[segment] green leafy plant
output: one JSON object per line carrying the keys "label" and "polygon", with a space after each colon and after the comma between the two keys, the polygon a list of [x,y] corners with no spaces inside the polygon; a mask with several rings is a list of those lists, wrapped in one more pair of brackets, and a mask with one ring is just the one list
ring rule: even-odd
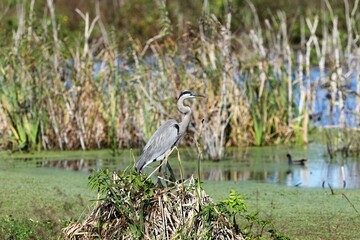
{"label": "green leafy plant", "polygon": [[250,212],[246,204],[246,201],[242,195],[234,190],[231,190],[228,198],[223,200],[214,206],[214,209],[220,209],[216,212],[223,214],[227,218],[232,220],[232,224],[234,228],[237,233],[241,233],[247,239],[262,239],[268,237],[272,239],[287,239],[286,237],[281,235],[277,230],[275,230],[270,220],[265,219],[261,218],[257,212]]}
{"label": "green leafy plant", "polygon": [[38,220],[28,219],[18,219],[11,216],[5,216],[0,218],[0,239],[14,239],[18,240],[37,239],[58,239],[57,235],[58,235],[60,228],[64,226],[64,222],[55,221],[47,219]]}
{"label": "green leafy plant", "polygon": [[[100,171],[89,177],[89,186],[92,190],[96,190],[101,196],[99,200],[109,203],[116,208],[117,213],[113,213],[109,212],[109,214],[115,214],[114,217],[119,214],[126,219],[126,224],[128,224],[132,236],[137,237],[141,237],[144,232],[144,225],[143,212],[153,197],[155,186],[150,179],[146,179],[144,175],[137,174],[134,168],[126,168],[124,171],[111,175],[108,170]],[[98,230],[99,232],[103,231],[106,226],[107,222],[104,218],[98,224]]]}
{"label": "green leafy plant", "polygon": [[7,239],[18,239],[20,240],[25,239],[23,240],[28,239],[34,237],[34,228],[35,222],[30,222],[16,220],[13,218],[9,216],[4,218],[0,220],[0,227],[1,235]]}
{"label": "green leafy plant", "polygon": [[39,134],[39,125],[40,121],[38,115],[37,109],[32,109],[31,106],[25,106],[29,103],[23,98],[27,95],[22,87],[16,84],[11,84],[3,86],[0,90],[1,102],[1,106],[5,113],[10,124],[10,128],[14,138],[16,144],[15,149],[21,150],[25,148],[30,149],[35,149],[37,146]]}
{"label": "green leafy plant", "polygon": [[[249,69],[249,71],[253,71],[257,74],[250,74],[251,78],[245,80],[247,91],[247,97],[251,108],[249,108],[253,124],[253,128],[252,131],[255,145],[259,146],[273,142],[284,142],[286,139],[288,127],[286,126],[288,114],[287,101],[286,97],[287,87],[285,81],[280,81],[276,76],[271,67],[264,70],[254,69]],[[252,77],[258,76],[257,80],[253,82]]]}
{"label": "green leafy plant", "polygon": [[[232,225],[228,220],[223,213],[220,212],[203,190],[197,188],[197,183],[193,178],[180,183],[175,183],[174,187],[160,188],[156,187],[154,183],[143,175],[136,173],[133,167],[117,173],[111,173],[107,170],[101,171],[94,174],[90,177],[89,187],[99,193],[99,202],[91,213],[83,223],[73,223],[64,229],[65,238],[69,239],[80,238],[92,238],[96,236],[109,239],[118,238],[148,238],[159,237],[168,239],[173,238],[187,239],[197,237],[213,238],[217,237],[232,238],[238,236],[232,229]],[[201,198],[197,197],[201,190]],[[233,208],[237,209],[235,205]]]}

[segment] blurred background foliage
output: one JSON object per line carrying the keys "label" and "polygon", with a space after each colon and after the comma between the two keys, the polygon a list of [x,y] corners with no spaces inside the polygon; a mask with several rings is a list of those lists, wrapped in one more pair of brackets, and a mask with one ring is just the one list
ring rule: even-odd
{"label": "blurred background foliage", "polygon": [[[141,147],[163,120],[180,115],[175,107],[176,98],[182,90],[189,89],[207,95],[207,101],[196,105],[191,132],[203,131],[203,144],[209,158],[218,160],[223,157],[224,147],[292,143],[309,143],[308,135],[311,116],[325,113],[329,118],[335,115],[335,108],[315,110],[317,91],[327,92],[326,99],[320,99],[321,105],[325,100],[332,106],[339,106],[340,120],[345,119],[344,97],[360,94],[360,89],[350,84],[351,76],[356,71],[359,48],[360,12],[357,5],[359,0],[336,1],[332,0],[312,1],[308,0],[277,1],[263,0],[201,0],[197,1],[163,0],[45,0],[0,0],[0,126],[1,137],[0,148],[18,150],[79,149]],[[320,77],[312,82],[311,71],[315,67],[320,68]],[[360,115],[360,102],[356,103],[355,115]],[[183,142],[190,145],[194,138],[190,136]],[[330,78],[325,71],[332,73]]]}
{"label": "blurred background foliage", "polygon": [[[155,0],[151,1],[147,0],[98,0],[101,19],[107,29],[111,29],[113,34],[119,39],[120,47],[125,47],[130,44],[129,35],[136,41],[143,43],[158,33],[162,26],[160,19],[161,12]],[[328,18],[329,16],[327,7],[324,1],[302,0],[281,0],[277,1],[267,0],[253,0],[250,2],[255,6],[259,19],[260,24],[264,24],[264,19],[271,19],[277,11],[282,11],[286,13],[290,26],[289,39],[293,44],[300,43],[300,28],[298,20],[300,16],[309,16],[323,14],[323,18]],[[85,26],[79,14],[75,13],[75,9],[80,9],[83,13],[88,12],[91,19],[95,18],[97,0],[56,0],[54,3],[59,31],[59,37],[71,43],[73,39],[83,32]],[[203,10],[203,1],[181,0],[167,1],[166,9],[171,23],[172,29],[170,37],[174,40],[180,40],[197,30],[198,22]],[[20,0],[3,0],[0,4],[0,46],[6,46],[12,39],[13,32],[17,27],[18,22],[17,11],[17,4]],[[234,0],[230,2],[233,16],[232,25],[232,33],[236,35],[250,30],[249,28],[253,26],[254,18],[249,8],[249,4],[244,0]],[[46,1],[35,1],[34,9],[35,19],[43,19],[41,24],[51,25],[48,9],[46,6]],[[343,1],[335,0],[329,0],[333,13],[339,17],[339,29],[346,30]],[[220,0],[209,0],[210,12],[216,15],[220,22],[223,22],[224,1]],[[99,29],[95,29],[90,40],[94,40],[102,36]],[[352,6],[356,0],[349,0],[349,4]],[[23,1],[29,6],[32,1]]]}

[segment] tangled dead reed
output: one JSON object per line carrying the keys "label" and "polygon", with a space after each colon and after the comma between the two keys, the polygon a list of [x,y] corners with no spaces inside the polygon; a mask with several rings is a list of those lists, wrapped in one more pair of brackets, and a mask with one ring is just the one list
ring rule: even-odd
{"label": "tangled dead reed", "polygon": [[101,172],[94,175],[90,181],[93,188],[98,188],[99,193],[105,193],[105,197],[99,198],[97,203],[91,213],[87,216],[83,222],[75,222],[66,227],[63,232],[66,239],[182,239],[187,239],[191,238],[204,239],[212,238],[213,239],[245,239],[227,218],[215,205],[208,195],[202,190],[198,188],[194,179],[192,178],[180,184],[176,184],[171,187],[161,189],[156,187],[153,183],[142,176],[135,174],[126,174],[122,173],[111,176],[106,173]]}
{"label": "tangled dead reed", "polygon": [[[18,24],[13,43],[0,51],[0,129],[3,134],[0,149],[23,150],[83,149],[137,147],[142,146],[162,121],[178,114],[173,107],[181,90],[190,88],[207,96],[207,101],[199,105],[189,131],[201,135],[207,159],[222,160],[226,146],[239,146],[290,143],[308,143],[311,127],[316,115],[331,120],[335,128],[343,129],[347,126],[358,126],[360,107],[360,90],[359,77],[360,61],[358,0],[352,6],[345,0],[345,23],[336,15],[328,1],[324,12],[287,18],[286,12],[272,13],[267,20],[261,22],[251,1],[246,1],[249,12],[232,16],[231,2],[224,0],[224,16],[215,16],[206,4],[197,25],[177,42],[170,37],[173,24],[167,14],[165,0],[159,1],[162,26],[158,34],[142,44],[129,36],[130,46],[121,48],[114,32],[103,25],[100,10],[93,19],[86,13],[76,10],[86,26],[83,35],[67,39],[57,32],[61,27],[57,21],[55,7],[49,0],[46,8],[51,14],[42,17],[30,11],[28,20],[24,4],[18,3]],[[247,23],[247,31],[231,32],[233,20]],[[359,147],[348,143],[346,133],[339,132],[340,143],[345,143],[346,149],[358,151]],[[100,30],[101,36],[96,42],[90,42],[93,30]],[[291,42],[292,34],[298,35],[301,41],[297,43]],[[346,99],[354,98],[353,107],[348,107]],[[312,69],[319,69],[319,76],[312,76]],[[346,32],[340,32],[339,26],[346,24]],[[326,98],[315,97],[326,91]],[[192,144],[191,137],[182,142]],[[356,116],[353,123],[346,118]],[[202,134],[197,130],[203,125]],[[358,136],[360,131],[351,129]],[[343,36],[347,36],[347,41],[342,41]],[[340,147],[334,146],[334,153]]]}

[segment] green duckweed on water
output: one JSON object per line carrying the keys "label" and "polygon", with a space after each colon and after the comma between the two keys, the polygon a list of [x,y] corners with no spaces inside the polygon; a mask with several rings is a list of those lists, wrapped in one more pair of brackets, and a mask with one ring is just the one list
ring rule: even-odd
{"label": "green duckweed on water", "polygon": [[360,234],[358,228],[360,221],[360,189],[334,189],[334,194],[332,194],[330,189],[314,188],[301,188],[291,187],[262,183],[257,183],[245,181],[235,182],[222,182],[206,181],[203,185],[205,191],[217,201],[223,198],[223,194],[233,189],[242,194],[247,199],[246,203],[251,210],[257,212],[265,218],[270,219],[274,224],[276,228],[291,239],[360,239]]}
{"label": "green duckweed on water", "polygon": [[[11,232],[17,236],[23,235],[28,237],[35,233],[44,238],[51,236],[60,236],[61,230],[71,220],[80,220],[88,214],[95,204],[92,200],[96,199],[96,194],[87,187],[90,173],[45,167],[36,167],[30,158],[26,161],[14,158],[0,163],[0,180],[2,184],[0,191],[0,238],[6,237]],[[202,186],[207,194],[217,202],[226,199],[232,189],[243,195],[249,212],[257,213],[261,218],[271,221],[275,228],[291,239],[338,239],[360,239],[358,228],[360,221],[360,189],[334,189],[334,195],[326,185],[326,189],[318,188],[292,187],[273,184],[262,183],[251,181],[204,181]],[[130,162],[130,155],[128,151],[120,154],[120,156],[128,156],[124,162]],[[69,156],[73,156],[81,153],[70,152]],[[105,156],[112,156],[105,151]],[[96,153],[94,158],[100,157]],[[66,153],[62,159],[66,159]],[[91,158],[91,154],[86,157]],[[42,154],[42,158],[47,156]]]}
{"label": "green duckweed on water", "polygon": [[78,218],[88,211],[89,207],[94,203],[90,201],[96,197],[87,187],[87,181],[88,174],[84,173],[74,172],[52,169],[37,169],[22,167],[7,169],[0,168],[0,180],[1,184],[0,193],[0,239],[56,239],[60,236],[61,230],[71,219]]}

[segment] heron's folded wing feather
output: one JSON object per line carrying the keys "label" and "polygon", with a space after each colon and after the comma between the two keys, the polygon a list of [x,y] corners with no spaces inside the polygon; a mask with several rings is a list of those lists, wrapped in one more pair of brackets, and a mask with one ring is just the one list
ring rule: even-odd
{"label": "heron's folded wing feather", "polygon": [[170,119],[160,126],[152,136],[144,148],[141,156],[139,160],[136,165],[137,170],[140,171],[147,163],[151,162],[156,159],[170,149],[175,145],[179,138],[179,127],[177,121]]}

